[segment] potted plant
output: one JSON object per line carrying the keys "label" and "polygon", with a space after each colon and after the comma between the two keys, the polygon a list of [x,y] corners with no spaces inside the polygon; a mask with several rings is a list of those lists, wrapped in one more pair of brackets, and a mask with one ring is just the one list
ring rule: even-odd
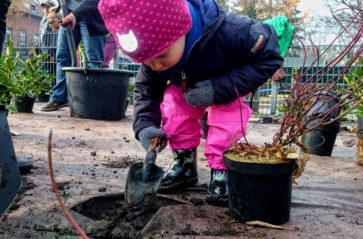
{"label": "potted plant", "polygon": [[14,80],[14,84],[15,84],[19,91],[15,95],[14,100],[19,112],[31,113],[33,108],[36,97],[44,92],[49,92],[51,86],[51,82],[54,77],[53,75],[49,75],[49,73],[43,69],[42,61],[48,57],[47,53],[40,55],[37,54],[34,48],[32,50],[32,57],[27,59],[24,63],[24,67],[16,77]]}
{"label": "potted plant", "polygon": [[[349,33],[350,41],[342,51],[322,68],[314,67],[327,52],[314,52],[316,57],[313,63],[297,75],[295,84],[291,88],[289,93],[285,96],[286,105],[279,130],[275,134],[272,141],[262,146],[250,145],[245,136],[243,141],[232,144],[231,149],[224,153],[224,163],[228,171],[229,206],[232,216],[236,219],[244,221],[252,221],[256,220],[279,225],[288,221],[290,216],[292,184],[297,178],[301,176],[309,159],[309,148],[300,140],[302,136],[320,127],[332,124],[363,103],[362,96],[355,96],[356,92],[361,91],[363,86],[361,79],[355,79],[355,82],[342,91],[331,94],[335,89],[337,84],[342,81],[344,76],[363,54],[362,38],[363,28],[354,28],[352,23],[361,21],[359,10],[347,4],[352,12],[352,18],[339,23],[343,26],[343,32]],[[328,74],[339,64],[344,64],[343,70],[327,79]],[[341,106],[347,104],[352,104],[350,108],[338,112]],[[322,111],[322,108],[334,101],[330,108]],[[302,41],[295,36],[301,43],[305,52],[305,47]],[[314,71],[312,75],[308,75],[310,70]],[[332,47],[331,43],[327,49]],[[357,49],[352,47],[358,45]]]}
{"label": "potted plant", "polygon": [[21,62],[20,58],[20,54],[18,53],[14,57],[14,49],[13,45],[9,39],[7,39],[8,45],[9,46],[7,54],[5,56],[1,56],[0,61],[0,110],[5,111],[17,112],[16,106],[10,105],[11,99],[13,95],[19,93],[19,89],[15,86],[14,81],[15,75],[19,74],[19,67]]}

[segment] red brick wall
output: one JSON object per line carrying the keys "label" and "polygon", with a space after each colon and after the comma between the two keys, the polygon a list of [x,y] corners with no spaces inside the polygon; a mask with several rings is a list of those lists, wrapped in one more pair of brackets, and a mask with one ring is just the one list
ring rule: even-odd
{"label": "red brick wall", "polygon": [[33,40],[33,37],[34,33],[39,33],[39,26],[41,19],[41,17],[29,15],[30,14],[25,14],[21,17],[15,17],[11,15],[7,15],[7,27],[11,28],[12,32],[12,40],[14,44],[18,43],[20,41],[19,36],[19,32],[22,31],[26,32],[27,38],[27,44],[32,44]]}

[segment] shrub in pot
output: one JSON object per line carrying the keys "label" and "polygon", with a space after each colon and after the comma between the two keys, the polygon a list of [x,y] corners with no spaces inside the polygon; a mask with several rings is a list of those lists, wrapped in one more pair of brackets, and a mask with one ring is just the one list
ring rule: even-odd
{"label": "shrub in pot", "polygon": [[0,106],[7,111],[17,112],[16,106],[10,105],[11,98],[15,94],[20,93],[19,89],[16,86],[14,82],[15,77],[19,72],[21,65],[20,54],[18,53],[14,56],[14,48],[12,42],[7,38],[8,46],[9,46],[7,54],[3,56],[1,56],[0,61]]}
{"label": "shrub in pot", "polygon": [[[300,140],[302,136],[320,127],[332,124],[363,103],[363,98],[354,94],[362,90],[363,84],[361,78],[356,78],[352,84],[342,91],[332,94],[335,90],[338,83],[342,81],[344,76],[355,63],[363,54],[362,42],[358,42],[363,36],[363,28],[351,29],[351,23],[357,21],[359,9],[344,2],[351,11],[357,13],[350,19],[346,19],[339,24],[345,27],[343,31],[349,32],[351,37],[349,44],[322,68],[314,67],[328,51],[314,54],[316,57],[311,65],[305,70],[301,70],[299,74],[295,77],[295,81],[285,99],[284,113],[281,120],[281,125],[270,143],[266,143],[262,146],[258,146],[248,143],[246,137],[233,145],[224,155],[224,163],[228,171],[229,207],[233,217],[238,220],[247,221],[261,221],[274,224],[283,224],[289,220],[290,215],[292,184],[297,178],[301,176],[309,159],[309,148]],[[331,74],[338,63],[343,63],[345,67],[337,74]],[[321,112],[323,106],[336,102],[328,110]],[[341,111],[337,110],[342,106],[351,103],[350,107]],[[355,45],[361,45],[357,48],[351,48]],[[348,57],[348,61],[340,62]],[[332,112],[340,112],[335,114]]]}
{"label": "shrub in pot", "polygon": [[24,62],[24,66],[14,80],[14,83],[18,90],[14,97],[15,105],[18,109],[19,112],[31,113],[33,108],[34,103],[37,96],[45,92],[49,92],[51,88],[51,82],[54,77],[53,75],[49,75],[47,71],[43,69],[41,62],[49,56],[45,54],[40,55],[36,54],[34,47],[32,50],[33,54],[31,58],[29,58]]}

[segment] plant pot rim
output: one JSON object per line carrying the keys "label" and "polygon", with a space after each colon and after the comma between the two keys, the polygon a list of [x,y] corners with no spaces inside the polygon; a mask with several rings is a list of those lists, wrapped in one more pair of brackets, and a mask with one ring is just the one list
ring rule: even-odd
{"label": "plant pot rim", "polygon": [[22,95],[15,95],[16,98],[24,98],[35,99],[36,97],[36,96]]}
{"label": "plant pot rim", "polygon": [[296,163],[294,162],[288,162],[266,163],[262,163],[256,162],[256,163],[236,161],[229,158],[225,155],[226,153],[223,154],[224,163],[225,167],[229,170],[235,172],[243,174],[256,175],[279,175],[290,174],[294,171],[296,167]]}

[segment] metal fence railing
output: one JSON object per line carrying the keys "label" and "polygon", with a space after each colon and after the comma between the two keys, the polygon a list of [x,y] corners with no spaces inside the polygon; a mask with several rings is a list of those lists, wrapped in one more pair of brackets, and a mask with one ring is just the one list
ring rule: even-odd
{"label": "metal fence railing", "polygon": [[[308,79],[318,70],[322,69],[324,65],[332,59],[344,49],[345,45],[336,45],[332,46],[327,50],[328,46],[324,45],[322,46],[305,46],[305,50],[300,46],[290,46],[285,57],[284,67],[286,74],[286,78],[282,83],[283,88],[277,83],[270,80],[268,81],[258,89],[251,101],[251,96],[245,97],[245,103],[250,104],[253,109],[255,114],[268,115],[273,115],[281,113],[277,110],[284,105],[284,95],[294,82],[293,76],[302,71],[306,71],[310,65],[314,66],[306,72],[303,81]],[[21,56],[23,60],[30,56],[29,51],[34,47],[38,53],[48,52],[55,57],[56,45],[53,41],[45,45],[40,44],[40,39],[39,34],[25,34],[21,33],[14,33],[10,36],[16,51],[20,52]],[[117,69],[126,69],[132,71],[136,74],[141,64],[134,64],[129,58],[123,55],[118,50],[109,67]],[[44,66],[50,73],[55,75],[56,71],[56,62],[50,57],[43,62]],[[324,77],[323,82],[341,74],[342,66],[338,64],[338,66],[333,68]],[[337,90],[346,87],[345,83],[342,79],[336,86]],[[325,53],[320,57],[319,62],[314,61],[316,54],[316,49],[319,49],[319,54]],[[315,76],[314,79],[315,81],[329,70],[325,69]],[[130,84],[134,83],[134,77],[130,77]],[[7,48],[6,42],[3,49]],[[302,66],[305,61],[305,67]],[[305,53],[305,58],[303,57]]]}
{"label": "metal fence railing", "polygon": [[[47,33],[43,38],[43,44],[40,38],[39,33],[26,33],[22,32],[18,32],[5,36],[13,43],[14,47],[14,51],[20,54],[20,58],[24,61],[28,58],[32,57],[33,53],[33,48],[37,55],[47,53],[48,57],[42,62],[44,69],[48,71],[52,75],[56,75],[56,62],[57,32]],[[3,47],[4,51],[8,50],[8,44],[6,40]],[[54,79],[53,84],[54,86],[55,81]]]}

